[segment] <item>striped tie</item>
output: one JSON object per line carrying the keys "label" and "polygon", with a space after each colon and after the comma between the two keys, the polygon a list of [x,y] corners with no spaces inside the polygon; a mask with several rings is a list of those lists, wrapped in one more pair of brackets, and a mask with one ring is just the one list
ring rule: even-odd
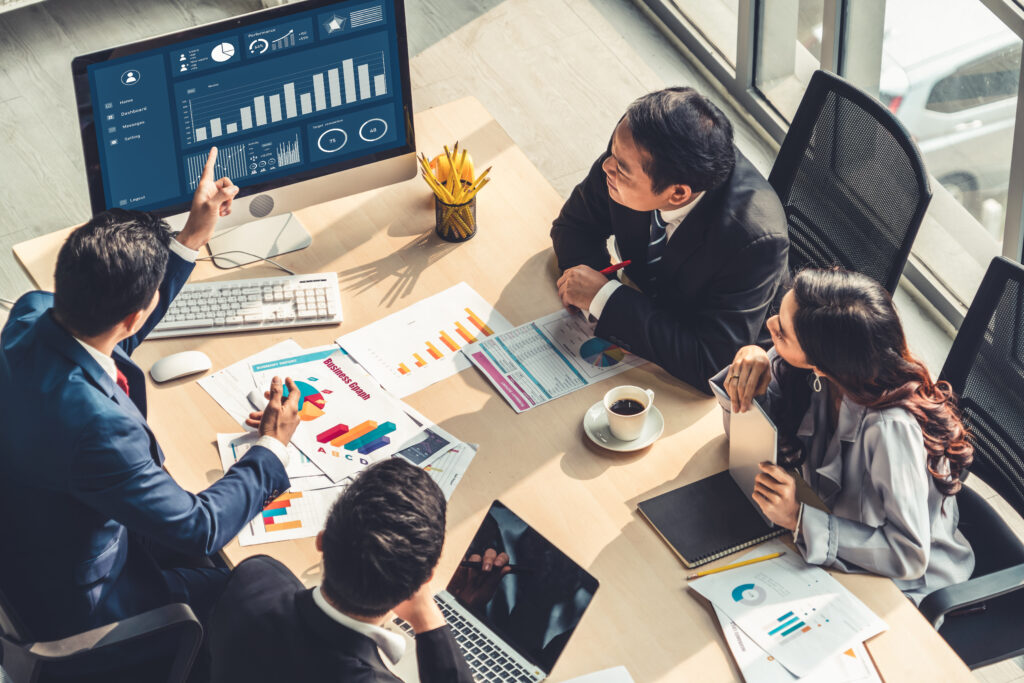
{"label": "striped tie", "polygon": [[650,239],[647,252],[647,263],[650,282],[653,284],[656,280],[656,270],[663,255],[667,241],[666,226],[661,219],[659,210],[653,210],[651,214]]}

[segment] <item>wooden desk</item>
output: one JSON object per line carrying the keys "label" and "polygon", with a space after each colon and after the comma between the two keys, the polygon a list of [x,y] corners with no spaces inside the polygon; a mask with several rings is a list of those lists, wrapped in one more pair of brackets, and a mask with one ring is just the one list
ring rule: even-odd
{"label": "wooden desk", "polygon": [[[608,388],[608,383],[590,387],[517,416],[481,375],[471,369],[409,397],[408,402],[460,438],[481,444],[481,450],[449,504],[447,544],[434,586],[442,589],[492,500],[498,497],[599,578],[602,587],[555,670],[553,682],[624,663],[637,682],[727,681],[740,679],[709,606],[686,589],[684,567],[634,510],[638,501],[725,469],[726,448],[719,410],[714,402],[649,364],[611,380],[653,388],[666,422],[665,434],[652,448],[621,456],[592,447],[582,432],[581,416]],[[458,139],[482,168],[493,164],[493,181],[478,199],[479,234],[461,246],[444,243],[433,235],[433,199],[420,179],[307,209],[298,214],[315,239],[312,247],[280,259],[297,272],[338,271],[345,321],[341,326],[149,341],[136,352],[135,359],[146,370],[158,357],[195,348],[209,354],[216,370],[290,336],[306,347],[322,344],[464,279],[516,325],[559,309],[554,283],[556,273],[547,230],[563,201],[476,99],[467,98],[416,115],[417,135],[421,149],[431,152]],[[966,667],[888,579],[840,574],[838,578],[887,622],[891,628],[867,645],[886,681],[972,679]],[[199,491],[221,476],[214,434],[240,429],[192,379],[149,387],[149,422],[161,439],[169,469],[185,489]],[[278,557],[309,585],[320,582],[319,559],[311,539],[240,548],[235,541],[224,550],[232,563],[261,552]],[[50,288],[56,253],[67,230],[15,246],[15,253],[41,288]],[[201,262],[192,280],[227,279],[277,274],[265,265],[227,273]]]}

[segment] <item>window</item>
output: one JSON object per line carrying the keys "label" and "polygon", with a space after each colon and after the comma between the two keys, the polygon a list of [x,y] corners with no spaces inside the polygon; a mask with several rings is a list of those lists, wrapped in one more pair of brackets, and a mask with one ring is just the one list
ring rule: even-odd
{"label": "window", "polygon": [[771,3],[761,3],[759,23],[760,29],[757,39],[757,57],[755,71],[755,86],[787,121],[793,117],[812,74],[820,67],[824,0],[799,0],[799,2]]}
{"label": "window", "polygon": [[737,27],[739,12],[739,0],[669,0],[686,18],[730,65],[735,67],[737,60]]}

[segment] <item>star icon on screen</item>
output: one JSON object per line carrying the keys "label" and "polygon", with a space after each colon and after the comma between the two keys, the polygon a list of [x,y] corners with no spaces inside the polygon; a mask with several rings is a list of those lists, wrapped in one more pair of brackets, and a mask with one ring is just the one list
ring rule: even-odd
{"label": "star icon on screen", "polygon": [[338,16],[335,13],[324,25],[329,35],[330,34],[342,30],[344,26],[346,19]]}

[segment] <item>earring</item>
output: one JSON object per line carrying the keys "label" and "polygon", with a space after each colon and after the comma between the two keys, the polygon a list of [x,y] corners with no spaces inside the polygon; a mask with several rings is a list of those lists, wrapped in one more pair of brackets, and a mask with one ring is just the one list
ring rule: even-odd
{"label": "earring", "polygon": [[815,375],[815,378],[813,384],[813,389],[816,393],[820,393],[823,389],[820,376]]}

